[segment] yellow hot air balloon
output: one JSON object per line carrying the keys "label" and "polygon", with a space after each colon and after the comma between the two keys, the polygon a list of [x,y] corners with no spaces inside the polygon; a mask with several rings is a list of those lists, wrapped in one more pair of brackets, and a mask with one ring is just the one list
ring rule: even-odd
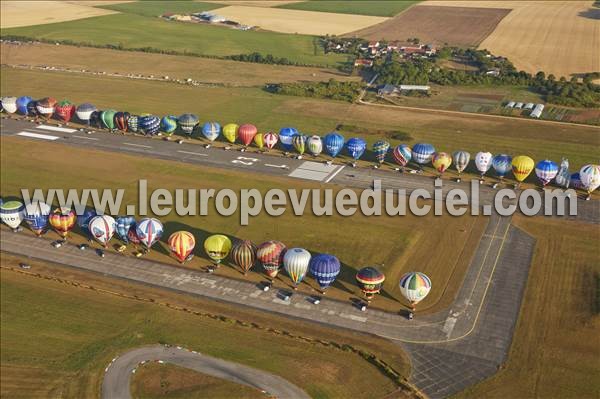
{"label": "yellow hot air balloon", "polygon": [[432,163],[435,169],[439,172],[440,176],[444,173],[451,164],[452,163],[452,159],[450,155],[444,152],[434,153],[432,160]]}
{"label": "yellow hot air balloon", "polygon": [[534,160],[528,156],[520,155],[513,158],[512,163],[512,168],[513,174],[516,180],[520,183],[524,181],[529,175],[533,170],[535,166]]}
{"label": "yellow hot air balloon", "polygon": [[257,133],[254,137],[254,142],[259,149],[263,149],[264,147],[264,134],[262,133]]}
{"label": "yellow hot air balloon", "polygon": [[218,265],[221,261],[227,257],[232,247],[232,244],[230,240],[227,236],[218,234],[208,237],[204,242],[204,247],[205,251],[209,257],[214,263]]}
{"label": "yellow hot air balloon", "polygon": [[223,126],[222,131],[223,136],[231,143],[235,143],[237,136],[239,127],[238,125],[233,123],[230,123]]}

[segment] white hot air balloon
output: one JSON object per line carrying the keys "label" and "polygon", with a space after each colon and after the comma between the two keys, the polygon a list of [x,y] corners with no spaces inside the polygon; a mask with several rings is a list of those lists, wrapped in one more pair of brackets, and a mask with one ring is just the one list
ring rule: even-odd
{"label": "white hot air balloon", "polygon": [[492,166],[492,161],[493,155],[489,152],[478,152],[475,157],[474,162],[477,169],[481,175],[480,181],[482,181],[485,174]]}
{"label": "white hot air balloon", "polygon": [[427,296],[431,289],[431,280],[424,273],[418,272],[410,272],[403,275],[400,280],[399,285],[401,293],[411,304],[412,310],[414,311],[416,305]]}
{"label": "white hot air balloon", "polygon": [[19,201],[14,200],[5,202],[0,206],[0,217],[1,221],[14,230],[16,230],[24,219],[25,207],[23,203]]}
{"label": "white hot air balloon", "polygon": [[115,219],[111,216],[107,215],[99,215],[92,218],[89,223],[88,228],[91,236],[97,241],[101,244],[106,247],[108,243],[113,236],[115,232],[116,228],[116,223]]}
{"label": "white hot air balloon", "polygon": [[294,289],[296,289],[298,284],[302,281],[308,270],[311,257],[311,253],[302,248],[291,248],[285,253],[283,261],[284,267],[294,285]]}

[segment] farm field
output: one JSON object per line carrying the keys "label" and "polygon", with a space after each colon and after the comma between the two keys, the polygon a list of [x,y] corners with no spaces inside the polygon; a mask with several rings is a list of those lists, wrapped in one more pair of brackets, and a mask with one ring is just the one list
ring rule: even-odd
{"label": "farm field", "polygon": [[184,397],[189,399],[234,397],[240,399],[264,399],[264,394],[256,389],[204,374],[171,364],[159,364],[153,362],[140,366],[132,379],[131,388],[131,394],[133,398],[158,399],[180,398]]}
{"label": "farm field", "polygon": [[572,397],[589,398],[596,397],[600,389],[600,381],[589,377],[600,373],[600,363],[598,359],[598,331],[600,327],[599,296],[600,257],[598,251],[598,225],[537,218],[514,217],[515,224],[536,238],[537,243],[525,294],[510,353],[507,362],[496,375],[456,396],[456,398],[491,398]]}
{"label": "farm field", "polygon": [[0,25],[1,29],[54,23],[111,14],[116,13],[113,11],[100,9],[82,4],[75,4],[63,1],[4,1],[0,2]]}
{"label": "farm field", "polygon": [[593,1],[543,1],[529,2],[507,1],[458,1],[454,2],[438,1],[427,1],[422,5],[443,6],[508,8],[512,10],[498,25],[490,35],[479,44],[479,48],[486,49],[497,55],[508,57],[518,69],[533,73],[541,70],[548,74],[553,73],[557,78],[564,76],[568,79],[573,75],[589,72],[600,71],[600,26],[598,22],[600,10],[592,7]]}
{"label": "farm field", "polygon": [[31,44],[13,45],[2,43],[0,49],[0,57],[2,64],[15,65],[51,66],[90,71],[104,71],[108,73],[153,75],[157,77],[168,76],[172,78],[185,79],[189,78],[205,83],[228,86],[262,86],[270,82],[324,81],[334,78],[341,81],[360,80],[359,76],[348,76],[334,69],[326,68],[271,65],[205,58],[168,55],[70,46],[58,46],[42,44],[30,45]]}
{"label": "farm field", "polygon": [[68,40],[78,43],[98,45],[119,45],[126,49],[135,49],[147,47],[164,50],[192,53],[197,55],[224,56],[256,52],[286,58],[296,63],[324,66],[333,66],[345,61],[347,57],[337,54],[325,55],[313,36],[303,35],[291,35],[273,32],[244,31],[200,24],[169,22],[158,18],[129,14],[111,15],[69,22],[1,30],[1,35],[14,35],[53,40]]}
{"label": "farm field", "polygon": [[404,0],[383,1],[379,0],[362,0],[347,1],[327,0],[325,1],[307,1],[293,2],[278,6],[280,8],[300,10],[325,12],[334,13],[341,13],[378,16],[387,17],[391,17],[403,11],[409,7],[420,1]]}
{"label": "farm field", "polygon": [[380,24],[352,32],[348,35],[361,37],[371,40],[398,40],[405,41],[409,38],[418,37],[422,43],[467,47],[479,45],[495,28],[498,23],[511,11],[506,9],[477,8],[467,7],[424,6],[416,5],[402,13]]}
{"label": "farm field", "polygon": [[[170,234],[183,229],[192,232],[197,240],[196,257],[185,264],[185,268],[200,270],[209,263],[201,244],[211,234],[221,233],[237,239],[249,239],[258,244],[273,239],[280,240],[289,247],[303,247],[314,253],[331,253],[338,257],[343,266],[337,281],[328,291],[327,296],[345,301],[361,295],[355,281],[356,271],[366,265],[380,265],[388,278],[382,294],[372,305],[392,311],[399,311],[406,305],[397,285],[400,276],[417,265],[435,281],[440,289],[433,291],[422,303],[420,311],[431,312],[443,309],[451,303],[459,287],[487,221],[485,217],[467,217],[437,216],[367,217],[357,213],[351,221],[337,214],[326,217],[318,217],[312,214],[309,203],[300,223],[290,208],[273,223],[271,217],[264,212],[251,220],[248,226],[239,226],[239,210],[229,218],[218,215],[212,202],[209,206],[209,215],[200,217],[179,216],[174,213],[160,218],[165,226],[162,242],[147,256],[151,259],[177,266],[177,261],[170,256],[166,242]],[[172,192],[176,189],[199,188],[198,178],[202,181],[201,188],[228,189],[256,188],[263,193],[272,188],[290,189],[319,188],[319,184],[306,181],[272,178],[264,179],[257,175],[242,172],[217,170],[210,168],[152,159],[152,176],[147,175],[148,162],[146,158],[113,153],[107,153],[53,145],[51,150],[43,143],[12,138],[2,138],[2,179],[1,193],[4,198],[20,194],[22,187],[77,189],[89,187],[116,188],[126,189],[122,204],[137,204],[137,179],[148,178],[148,189],[163,188]],[[244,278],[238,269],[228,261],[217,273],[233,278],[259,282],[265,278],[259,266]],[[304,292],[316,293],[317,284],[308,277],[298,288]],[[283,273],[276,283],[280,288],[291,287],[290,279]],[[31,167],[31,157],[48,165],[43,171]],[[78,235],[70,241],[87,242],[86,237]],[[47,237],[58,238],[55,232],[49,232]],[[119,176],[120,185],[116,185],[113,176]],[[394,237],[383,243],[380,237]],[[128,248],[129,255],[135,252],[135,248]],[[19,156],[26,150],[29,157]],[[111,163],[103,162],[109,156]]]}
{"label": "farm field", "polygon": [[[365,391],[382,396],[397,389],[396,385],[375,367],[356,354],[291,338],[262,329],[245,327],[231,319],[198,315],[131,298],[134,291],[140,298],[160,298],[161,293],[150,289],[124,285],[118,281],[68,271],[67,280],[88,284],[92,278],[94,290],[44,278],[38,278],[2,269],[0,276],[1,315],[2,339],[0,343],[2,368],[0,391],[3,397],[20,398],[45,397],[98,397],[105,366],[118,354],[132,348],[162,342],[194,349],[208,355],[244,364],[274,373],[305,389],[309,395],[325,397],[368,397]],[[308,326],[295,330],[284,328],[311,337],[337,340],[356,345],[359,340],[341,334],[337,336],[324,328]],[[389,351],[385,358],[404,374],[407,370],[400,351],[374,337],[371,348],[377,352],[385,346]],[[204,314],[208,311],[197,298],[182,298],[180,302],[172,295],[159,301]],[[2,267],[18,267],[18,258],[3,254]],[[361,384],[335,384],[341,374],[351,381],[361,380]],[[250,312],[243,320],[264,323],[260,316],[253,320]],[[43,263],[30,262],[39,273],[45,267]],[[278,326],[276,320],[262,326]]]}
{"label": "farm field", "polygon": [[387,20],[387,18],[374,16],[326,13],[313,11],[293,10],[271,7],[253,7],[238,5],[218,9],[218,14],[246,25],[255,26],[270,31],[311,35],[340,35],[352,31],[365,28]]}
{"label": "farm field", "polygon": [[[202,121],[215,120],[223,123],[252,121],[261,131],[277,130],[284,126],[294,126],[307,134],[324,134],[334,129],[340,123],[363,127],[365,131],[375,129],[405,132],[410,137],[399,139],[387,137],[393,146],[405,141],[411,145],[420,141],[426,141],[445,151],[454,151],[461,148],[474,153],[484,148],[494,153],[527,154],[538,160],[548,158],[557,161],[564,157],[570,158],[572,168],[578,168],[596,158],[600,148],[600,141],[597,128],[589,126],[550,125],[525,119],[493,118],[477,115],[432,114],[428,112],[374,107],[333,101],[277,95],[253,88],[196,88],[165,83],[113,78],[102,78],[63,73],[21,70],[2,68],[0,91],[1,95],[19,95],[24,92],[36,99],[51,95],[57,98],[67,98],[76,103],[91,101],[101,109],[112,108],[129,110],[134,113],[152,112],[158,115],[173,114],[178,115],[184,112],[196,112]],[[382,136],[364,135],[371,144]],[[210,101],[197,101],[198,98],[210,98]],[[138,93],[133,100],[130,93]]]}
{"label": "farm field", "polygon": [[98,7],[124,13],[133,14],[150,17],[157,17],[167,12],[183,14],[189,14],[198,12],[209,11],[221,7],[223,5],[214,3],[195,1],[163,1],[155,1],[150,0],[146,1],[138,1],[123,3],[102,5],[101,3],[95,6]]}

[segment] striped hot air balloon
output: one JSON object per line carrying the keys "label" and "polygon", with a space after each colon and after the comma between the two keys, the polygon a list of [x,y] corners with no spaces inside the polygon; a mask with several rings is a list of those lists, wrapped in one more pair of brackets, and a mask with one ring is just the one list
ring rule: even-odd
{"label": "striped hot air balloon", "polygon": [[38,236],[44,233],[48,225],[49,221],[49,215],[51,210],[50,206],[43,202],[35,202],[28,204],[25,208],[25,214],[24,218],[26,222],[32,231]]}
{"label": "striped hot air balloon", "polygon": [[235,143],[236,139],[237,139],[239,126],[234,123],[230,123],[223,126],[222,133],[226,140],[230,143]]}
{"label": "striped hot air balloon", "polygon": [[128,112],[124,112],[120,111],[115,114],[114,118],[115,124],[117,128],[118,129],[124,133],[128,130],[129,126],[130,113]]}
{"label": "striped hot air balloon", "polygon": [[74,211],[69,208],[63,207],[54,210],[49,216],[49,223],[60,236],[64,239],[66,239],[70,230],[73,228],[76,222],[76,215]]}
{"label": "striped hot air balloon", "polygon": [[292,141],[293,145],[297,152],[301,155],[303,155],[305,151],[305,146],[307,138],[308,137],[300,133],[294,136],[293,135]]}
{"label": "striped hot air balloon", "polygon": [[257,248],[251,241],[247,240],[238,240],[233,246],[231,252],[231,257],[236,265],[240,267],[245,276],[252,267],[253,267],[257,257]]}
{"label": "striped hot air balloon", "polygon": [[275,133],[271,132],[269,132],[264,135],[264,139],[265,145],[269,150],[273,148],[277,143],[278,141],[278,137]]}
{"label": "striped hot air balloon", "polygon": [[286,246],[282,243],[278,241],[267,241],[258,246],[257,251],[257,258],[263,267],[267,275],[272,279],[276,277],[282,265],[284,256],[286,251]]}
{"label": "striped hot air balloon", "polygon": [[190,113],[186,113],[178,116],[178,125],[182,132],[188,136],[192,135],[195,128],[199,122],[198,116]]}
{"label": "striped hot air balloon", "polygon": [[286,271],[293,283],[294,289],[297,289],[297,285],[302,281],[308,270],[311,257],[310,252],[302,248],[292,248],[287,250],[284,256],[283,263]]}
{"label": "striped hot air balloon", "polygon": [[297,129],[292,127],[285,127],[280,129],[279,134],[279,140],[282,147],[287,153],[293,149],[293,137],[299,133]]}
{"label": "striped hot air balloon", "polygon": [[409,272],[402,276],[399,283],[401,294],[410,302],[413,312],[417,303],[418,303],[426,297],[430,291],[432,286],[431,281],[428,276],[420,272]]}
{"label": "striped hot air balloon", "polygon": [[11,200],[3,203],[0,206],[0,220],[12,229],[17,229],[24,219],[25,213],[25,207],[23,203],[15,200]]}
{"label": "striped hot air balloon", "polygon": [[157,219],[153,218],[143,218],[136,226],[136,234],[141,244],[143,244],[149,251],[153,245],[158,241],[159,241],[163,233],[163,226],[161,222]]}
{"label": "striped hot air balloon", "polygon": [[2,105],[2,109],[6,112],[12,114],[16,112],[18,108],[17,103],[17,97],[1,97],[0,101]]}
{"label": "striped hot air balloon", "polygon": [[28,115],[29,113],[29,106],[31,102],[33,102],[32,98],[28,96],[22,96],[17,98],[16,103],[17,109],[17,113],[21,114],[22,115]]}
{"label": "striped hot air balloon", "polygon": [[138,118],[139,129],[146,135],[150,135],[154,136],[158,133],[160,126],[160,120],[157,116],[151,115],[143,115]]}
{"label": "striped hot air balloon", "polygon": [[205,251],[208,256],[216,265],[220,264],[222,260],[226,258],[231,250],[232,246],[231,240],[227,236],[220,234],[216,234],[208,237],[204,242],[204,247]]}
{"label": "striped hot air balloon", "polygon": [[460,150],[455,152],[454,152],[452,156],[454,165],[457,171],[459,176],[457,180],[458,181],[460,182],[460,177],[461,173],[465,170],[469,163],[470,159],[470,153],[466,151]]}
{"label": "striped hot air balloon", "polygon": [[76,109],[76,115],[79,120],[89,125],[90,123],[90,119],[93,112],[97,111],[97,107],[89,103],[84,103],[79,105]]}
{"label": "striped hot air balloon", "polygon": [[179,231],[172,234],[171,235],[168,240],[168,244],[172,254],[173,254],[180,263],[182,263],[190,258],[190,256],[193,252],[195,245],[195,239],[192,233],[185,231]]}
{"label": "striped hot air balloon", "polygon": [[536,165],[535,170],[536,175],[541,182],[542,186],[546,186],[548,184],[557,176],[559,168],[557,164],[550,160],[542,160]]}
{"label": "striped hot air balloon", "polygon": [[67,100],[63,100],[56,104],[55,109],[55,114],[57,118],[67,123],[68,123],[75,114],[76,108],[74,104]]}
{"label": "striped hot air balloon", "polygon": [[177,117],[172,115],[166,115],[168,116],[163,116],[160,123],[160,129],[166,136],[170,136],[174,133],[177,128],[178,124],[177,123]]}
{"label": "striped hot air balloon", "polygon": [[392,155],[396,163],[403,168],[408,164],[412,158],[412,149],[408,145],[404,144],[400,144],[393,149]]}
{"label": "striped hot air balloon", "polygon": [[116,228],[116,224],[115,220],[112,216],[106,215],[99,215],[94,217],[90,220],[88,228],[91,236],[93,238],[106,248],[110,240],[113,236]]}
{"label": "striped hot air balloon", "polygon": [[418,143],[413,146],[412,151],[412,160],[420,166],[422,166],[430,162],[432,157],[435,152],[435,148],[431,144],[425,143]]}
{"label": "striped hot air balloon", "polygon": [[373,151],[376,159],[379,164],[382,164],[385,160],[386,155],[389,150],[390,146],[390,145],[387,141],[382,140],[375,142],[373,145]]}
{"label": "striped hot air balloon", "polygon": [[36,108],[39,114],[43,117],[47,119],[51,118],[54,113],[55,108],[57,101],[51,97],[47,97],[40,100],[36,101]]}
{"label": "striped hot air balloon", "polygon": [[255,125],[249,124],[244,124],[240,126],[239,127],[238,132],[238,136],[243,145],[246,147],[251,144],[254,138],[257,133],[257,129]]}
{"label": "striped hot air balloon", "polygon": [[136,221],[133,216],[120,216],[116,218],[116,233],[119,239],[126,244],[130,243],[129,242],[129,233],[133,228],[135,233],[135,229]]}
{"label": "striped hot air balloon", "polygon": [[360,269],[356,275],[356,280],[359,286],[359,287],[366,297],[369,302],[375,294],[380,292],[382,285],[385,280],[385,275],[374,267],[365,267]]}
{"label": "striped hot air balloon", "polygon": [[320,287],[323,293],[335,280],[340,273],[341,267],[339,260],[335,256],[327,254],[319,254],[313,257],[312,256],[309,266],[309,271],[314,276]]}
{"label": "striped hot air balloon", "polygon": [[336,132],[331,132],[325,136],[324,140],[324,144],[326,153],[332,157],[336,157],[342,149],[344,145],[345,141],[344,137],[340,134]]}
{"label": "striped hot air balloon", "polygon": [[128,130],[135,133],[136,132],[138,132],[139,128],[139,116],[137,115],[130,115],[128,119],[127,120]]}
{"label": "striped hot air balloon", "polygon": [[309,153],[314,156],[318,156],[322,152],[323,148],[323,145],[321,137],[317,135],[314,135],[309,137],[306,141],[306,146]]}
{"label": "striped hot air balloon", "polygon": [[219,136],[221,132],[221,127],[219,123],[215,122],[207,122],[203,125],[202,129],[202,133],[205,138],[212,142],[216,140]]}
{"label": "striped hot air balloon", "polygon": [[356,161],[360,159],[366,150],[367,143],[363,138],[353,137],[348,140],[346,144],[346,148],[350,156]]}

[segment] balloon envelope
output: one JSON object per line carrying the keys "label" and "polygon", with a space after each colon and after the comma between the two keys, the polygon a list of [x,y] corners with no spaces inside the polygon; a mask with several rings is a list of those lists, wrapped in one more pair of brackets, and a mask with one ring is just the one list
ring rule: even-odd
{"label": "balloon envelope", "polygon": [[512,168],[513,174],[516,180],[520,182],[524,181],[530,174],[534,167],[534,161],[530,157],[521,155],[516,157],[512,161]]}
{"label": "balloon envelope", "polygon": [[16,102],[17,112],[22,115],[28,115],[29,113],[29,104],[34,101],[31,97],[27,96],[22,96],[17,98]]}
{"label": "balloon envelope", "polygon": [[252,141],[257,133],[257,127],[251,124],[242,124],[238,129],[238,136],[243,145],[246,146],[251,145]]}
{"label": "balloon envelope", "polygon": [[96,111],[97,111],[97,108],[93,105],[89,103],[84,103],[79,105],[76,109],[76,115],[79,120],[83,122],[89,123],[90,121],[91,114]]}
{"label": "balloon envelope", "polygon": [[114,117],[114,121],[117,128],[123,132],[126,132],[128,129],[128,123],[130,116],[131,115],[127,112],[117,112]]}
{"label": "balloon envelope", "polygon": [[292,248],[287,250],[284,256],[283,262],[285,270],[294,284],[295,285],[299,284],[307,273],[311,257],[311,253],[302,248]]}
{"label": "balloon envelope", "polygon": [[367,144],[365,140],[357,137],[353,137],[348,140],[346,144],[346,148],[350,156],[355,160],[360,159],[364,153],[366,149]]}
{"label": "balloon envelope", "polygon": [[278,137],[275,133],[271,132],[269,132],[264,135],[264,139],[265,145],[268,149],[272,149],[277,143],[278,141]]}
{"label": "balloon envelope", "polygon": [[236,265],[240,267],[243,272],[246,273],[253,267],[257,257],[257,248],[251,241],[247,240],[238,240],[233,246],[231,252],[231,257]]}
{"label": "balloon envelope", "polygon": [[589,164],[591,165],[586,165],[582,167],[579,173],[580,180],[585,189],[590,193],[596,190],[600,185],[600,165]]}
{"label": "balloon envelope", "polygon": [[393,157],[397,164],[401,166],[406,166],[412,158],[412,149],[408,145],[404,144],[399,144],[401,145],[396,146],[392,153]]}
{"label": "balloon envelope", "polygon": [[160,125],[160,120],[157,116],[151,115],[146,115],[138,117],[138,125],[139,129],[147,135],[155,135],[158,133]]}
{"label": "balloon envelope", "polygon": [[57,117],[61,120],[65,122],[69,122],[75,113],[76,109],[75,105],[67,100],[63,100],[57,104],[56,103],[55,109],[55,113]]}
{"label": "balloon envelope", "polygon": [[333,283],[340,272],[341,268],[340,262],[335,256],[327,254],[319,254],[311,258],[309,268],[310,272],[315,278],[322,289],[329,287]]}
{"label": "balloon envelope", "polygon": [[441,174],[443,174],[451,164],[452,163],[452,159],[450,155],[444,152],[438,152],[440,153],[435,153],[432,158],[432,164],[437,171]]}
{"label": "balloon envelope", "polygon": [[137,132],[139,129],[139,116],[137,115],[130,115],[127,121],[128,129],[129,131],[133,132]]}
{"label": "balloon envelope", "polygon": [[35,202],[28,204],[25,208],[25,214],[24,219],[31,229],[36,235],[41,235],[47,227],[49,222],[48,220],[51,209],[50,206],[43,202]]}
{"label": "balloon envelope", "polygon": [[413,304],[416,304],[425,298],[431,290],[431,281],[428,276],[420,272],[409,272],[402,276],[399,283],[400,290],[402,295]]}
{"label": "balloon envelope", "polygon": [[482,176],[491,168],[492,164],[492,154],[489,152],[478,152],[475,156],[474,162],[477,169],[481,174]]}
{"label": "balloon envelope", "polygon": [[36,108],[39,114],[44,117],[49,118],[53,115],[55,107],[57,100],[51,97],[47,97],[40,100],[36,101]]}
{"label": "balloon envelope", "polygon": [[238,133],[239,128],[238,124],[230,123],[223,126],[222,133],[226,140],[231,143],[235,143]]}
{"label": "balloon envelope", "polygon": [[172,234],[171,235],[168,240],[168,244],[172,254],[176,257],[179,262],[184,262],[192,253],[194,249],[195,245],[195,238],[191,232],[185,231],[179,231]]}
{"label": "balloon envelope", "polygon": [[115,220],[112,216],[106,215],[99,215],[94,217],[90,220],[88,228],[92,237],[101,244],[106,247],[108,243],[113,236],[116,228],[116,224]]}
{"label": "balloon envelope", "polygon": [[2,97],[0,100],[2,105],[2,109],[6,112],[11,114],[17,112],[18,107],[17,104],[17,97]]}
{"label": "balloon envelope", "polygon": [[458,151],[454,152],[452,158],[453,158],[453,162],[458,173],[462,173],[465,170],[469,163],[470,159],[470,153],[465,151],[460,150],[462,151]]}
{"label": "balloon envelope", "polygon": [[264,147],[264,134],[262,133],[257,133],[255,136],[253,141],[255,144],[259,149],[263,149]]}
{"label": "balloon envelope", "polygon": [[199,122],[199,118],[195,115],[190,113],[186,113],[179,116],[177,121],[180,128],[183,133],[189,136],[192,135],[193,131]]}
{"label": "balloon envelope", "polygon": [[207,122],[203,125],[202,129],[202,133],[205,138],[212,142],[213,141],[217,139],[221,132],[221,127],[219,123],[215,122]]}
{"label": "balloon envelope", "polygon": [[129,233],[132,228],[135,230],[136,222],[134,216],[120,216],[116,218],[116,231],[117,235],[125,244],[129,244]]}
{"label": "balloon envelope", "polygon": [[336,157],[342,149],[345,143],[344,137],[340,134],[336,132],[331,132],[325,136],[324,141],[325,149],[326,153],[332,157]]}
{"label": "balloon envelope", "polygon": [[209,257],[212,260],[216,263],[220,263],[224,259],[227,257],[232,247],[232,244],[230,240],[227,236],[219,234],[214,235],[210,236],[204,241],[204,248],[206,253]]}
{"label": "balloon envelope", "polygon": [[300,155],[304,154],[305,150],[305,145],[307,138],[307,136],[300,134],[296,134],[298,135],[293,136],[292,141],[293,145],[296,150]]}
{"label": "balloon envelope", "polygon": [[556,183],[557,184],[565,188],[568,188],[570,184],[571,176],[569,170],[569,163],[568,159],[563,158],[561,162],[559,170],[557,175],[555,179]]}
{"label": "balloon envelope", "polygon": [[382,141],[378,141],[373,144],[373,151],[376,159],[380,164],[384,162],[385,160],[386,155],[389,150],[390,146],[390,144],[386,141],[380,140]]}
{"label": "balloon envelope", "polygon": [[359,287],[365,295],[369,296],[375,294],[379,292],[383,283],[385,279],[385,275],[378,270],[373,267],[367,267],[360,269],[356,275],[356,279]]}
{"label": "balloon envelope", "polygon": [[492,158],[492,167],[494,168],[495,172],[498,177],[504,177],[512,168],[512,156],[505,154],[498,154]]}
{"label": "balloon envelope", "polygon": [[257,258],[262,265],[267,275],[272,278],[276,277],[283,262],[283,258],[286,251],[286,246],[282,243],[278,241],[268,241],[261,244],[257,249]]}
{"label": "balloon envelope", "polygon": [[2,203],[4,204],[0,205],[0,218],[2,222],[3,222],[11,228],[16,229],[20,225],[24,218],[25,214],[25,207],[23,203],[19,201],[13,200]]}
{"label": "balloon envelope", "polygon": [[536,165],[535,170],[536,175],[544,187],[554,179],[558,173],[559,168],[557,164],[550,160],[542,160]]}
{"label": "balloon envelope", "polygon": [[108,129],[113,130],[115,127],[114,118],[117,111],[110,109],[109,110],[105,110],[101,112],[100,118],[104,127]]}
{"label": "balloon envelope", "polygon": [[160,128],[167,136],[171,136],[174,133],[177,128],[177,119],[175,116],[171,115],[167,115],[162,118],[161,117]]}
{"label": "balloon envelope", "polygon": [[318,156],[321,153],[323,149],[323,145],[321,137],[316,135],[314,135],[309,137],[306,141],[306,146],[309,153],[314,156]]}
{"label": "balloon envelope", "polygon": [[155,242],[159,241],[163,233],[163,226],[161,222],[157,219],[153,218],[143,218],[136,226],[136,235],[142,245],[143,244],[146,248],[150,249]]}
{"label": "balloon envelope", "polygon": [[424,165],[430,162],[432,157],[435,152],[435,148],[431,144],[425,143],[418,143],[413,146],[412,151],[412,160],[416,163],[420,165]]}
{"label": "balloon envelope", "polygon": [[88,235],[90,234],[89,227],[89,223],[93,217],[97,215],[95,209],[86,209],[82,215],[78,215],[77,218],[77,224],[81,230],[84,234]]}
{"label": "balloon envelope", "polygon": [[69,208],[62,207],[54,210],[49,216],[49,223],[63,238],[67,237],[68,233],[74,226],[76,222],[76,215],[74,211]]}
{"label": "balloon envelope", "polygon": [[292,127],[285,127],[280,129],[279,134],[279,140],[281,144],[281,145],[285,151],[289,151],[292,150],[293,146],[293,136],[299,133],[298,130]]}

